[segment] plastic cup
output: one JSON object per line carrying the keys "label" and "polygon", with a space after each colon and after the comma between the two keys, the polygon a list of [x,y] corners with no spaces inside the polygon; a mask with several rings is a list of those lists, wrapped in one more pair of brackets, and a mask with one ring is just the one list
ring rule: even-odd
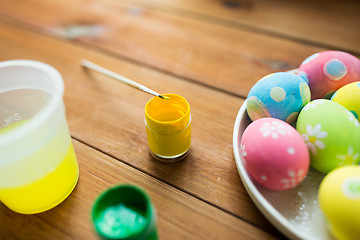
{"label": "plastic cup", "polygon": [[62,98],[64,89],[63,81],[59,72],[49,65],[40,62],[28,60],[14,60],[0,62],[0,149],[1,156],[0,161],[0,200],[9,208],[18,213],[30,214],[43,212],[54,207],[63,201],[72,191],[76,185],[79,174],[78,166],[66,120],[64,106]]}
{"label": "plastic cup", "polygon": [[92,208],[92,221],[96,231],[102,239],[129,240],[157,240],[156,213],[149,197],[144,190],[134,185],[123,184],[121,185],[113,186],[99,195]]}
{"label": "plastic cup", "polygon": [[190,106],[186,99],[176,94],[162,94],[170,98],[169,100],[165,100],[158,97],[155,97],[148,101],[145,107],[145,121],[148,143],[152,156],[160,161],[171,162],[181,160],[187,156],[190,150],[191,140],[191,123]]}

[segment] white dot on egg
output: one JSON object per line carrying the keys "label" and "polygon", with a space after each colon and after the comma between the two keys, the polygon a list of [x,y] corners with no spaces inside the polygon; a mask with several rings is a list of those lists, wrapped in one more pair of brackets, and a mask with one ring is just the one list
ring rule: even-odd
{"label": "white dot on egg", "polygon": [[264,175],[262,175],[261,178],[264,182],[265,181],[267,180],[267,177]]}
{"label": "white dot on egg", "polygon": [[295,149],[291,147],[290,146],[287,150],[288,154],[292,155],[295,154]]}
{"label": "white dot on egg", "polygon": [[342,189],[342,192],[346,198],[354,200],[359,200],[360,198],[360,179],[357,177],[353,176],[345,179],[343,181],[341,191]]}
{"label": "white dot on egg", "polygon": [[286,95],[286,91],[282,88],[280,87],[275,87],[271,89],[270,94],[271,97],[274,101],[279,102],[285,99]]}

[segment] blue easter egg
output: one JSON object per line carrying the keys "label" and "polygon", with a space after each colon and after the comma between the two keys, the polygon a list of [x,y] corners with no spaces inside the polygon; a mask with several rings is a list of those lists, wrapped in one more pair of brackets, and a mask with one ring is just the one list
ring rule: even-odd
{"label": "blue easter egg", "polygon": [[287,122],[291,124],[295,122],[300,111],[310,100],[310,90],[306,81],[299,76],[288,72],[280,72],[276,73],[270,74],[259,80],[251,89],[247,98],[247,112],[251,120],[254,121],[261,118],[268,117],[276,118]]}

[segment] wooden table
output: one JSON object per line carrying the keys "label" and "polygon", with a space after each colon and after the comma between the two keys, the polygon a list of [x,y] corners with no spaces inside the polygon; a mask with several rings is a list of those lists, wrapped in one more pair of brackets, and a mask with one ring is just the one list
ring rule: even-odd
{"label": "wooden table", "polygon": [[[279,239],[286,238],[272,226],[257,209],[245,191],[236,168],[232,145],[232,133],[236,115],[248,92],[255,82],[269,73],[296,68],[308,56],[316,52],[333,49],[346,51],[360,57],[360,1],[328,1],[242,0],[51,0],[0,0],[0,60],[19,59],[33,59],[48,63],[58,69],[64,78],[67,117],[80,169],[80,179],[73,193],[60,205],[44,213],[33,215],[20,215],[0,204],[0,239],[98,239],[91,225],[89,214],[93,201],[100,192],[113,185],[121,183],[132,183],[143,187],[149,194],[157,210],[159,238],[163,240],[204,239]],[[163,163],[153,159],[149,154],[144,123],[144,107],[150,96],[95,72],[84,71],[79,63],[82,58],[90,60],[141,83],[161,93],[169,92],[181,95],[189,101],[192,115],[192,152],[184,161],[173,163]]]}

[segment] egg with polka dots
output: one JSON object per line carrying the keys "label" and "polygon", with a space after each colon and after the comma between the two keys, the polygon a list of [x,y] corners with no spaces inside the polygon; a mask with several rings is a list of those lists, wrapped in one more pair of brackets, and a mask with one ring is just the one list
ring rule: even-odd
{"label": "egg with polka dots", "polygon": [[333,93],[343,86],[351,82],[360,81],[360,60],[354,56],[348,53],[340,51],[326,51],[318,53],[312,55],[303,61],[299,68],[298,73],[301,73],[302,77],[307,77],[312,99],[319,99],[323,98],[330,99]]}
{"label": "egg with polka dots", "polygon": [[309,153],[305,144],[301,136],[292,126],[285,122],[274,118],[261,118],[251,123],[245,130],[241,138],[240,155],[244,166],[251,177],[262,186],[274,190],[287,190],[295,187],[300,184],[307,174],[310,162]]}
{"label": "egg with polka dots", "polygon": [[251,89],[247,98],[247,113],[252,121],[266,117],[270,117],[279,119],[291,124],[295,122],[300,111],[310,100],[310,90],[308,85],[304,79],[299,76],[289,72],[278,72],[266,76],[259,80]]}
{"label": "egg with polka dots", "polygon": [[360,166],[346,166],[339,168],[332,171],[324,178],[320,185],[318,197],[320,208],[322,211],[326,220],[326,224],[328,228],[337,239],[359,239],[360,233],[360,226],[359,228],[360,219]]}

